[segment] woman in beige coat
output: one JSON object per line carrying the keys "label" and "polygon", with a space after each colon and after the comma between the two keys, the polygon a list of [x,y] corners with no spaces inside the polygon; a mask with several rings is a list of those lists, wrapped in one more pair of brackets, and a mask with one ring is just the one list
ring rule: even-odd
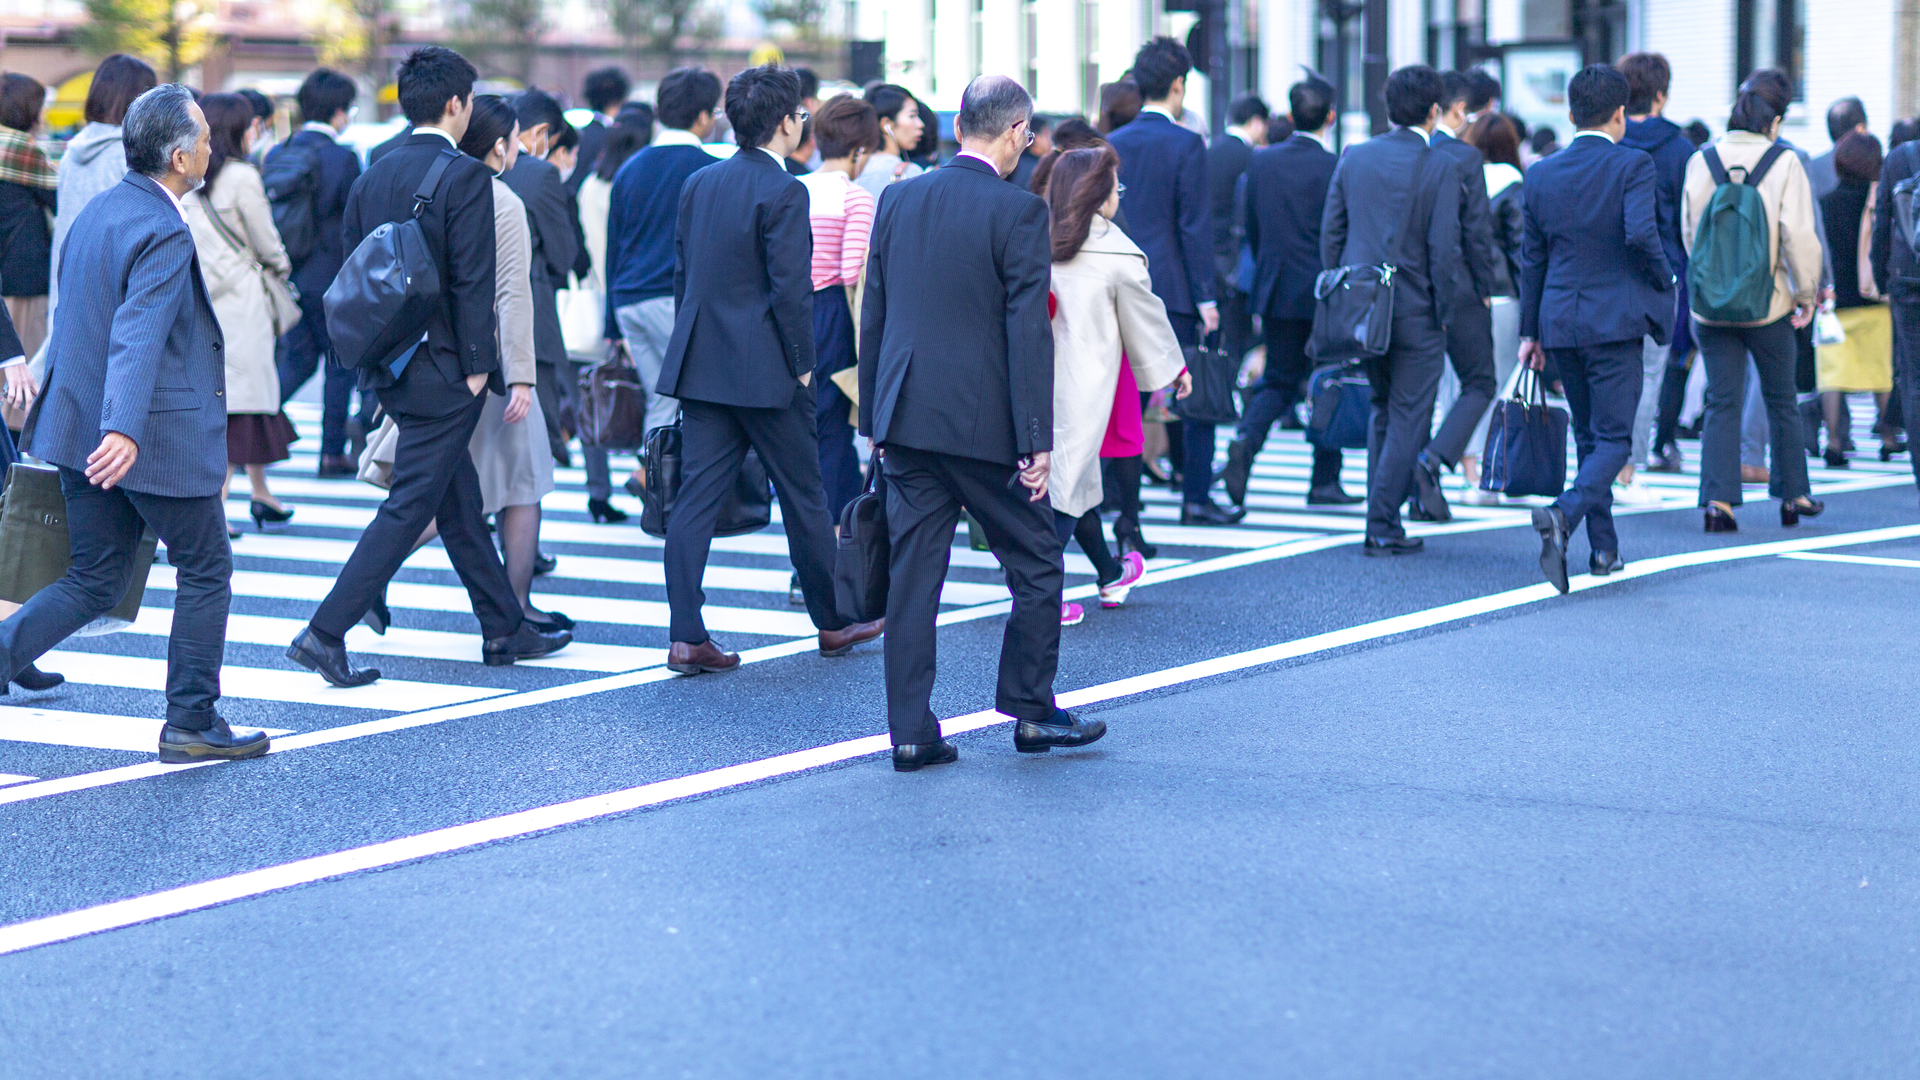
{"label": "woman in beige coat", "polygon": [[[1178,382],[1181,397],[1191,388],[1182,355],[1161,300],[1152,292],[1146,256],[1111,220],[1119,206],[1118,158],[1108,146],[1069,151],[1058,157],[1048,180],[1047,197],[1052,214],[1052,281],[1055,354],[1054,429],[1050,498],[1063,541],[1071,534],[1094,563],[1102,607],[1117,607],[1146,570],[1143,556],[1130,550],[1120,560],[1107,548],[1098,509],[1103,497],[1099,454],[1108,426],[1124,355],[1140,388],[1152,390]],[[1063,623],[1079,622],[1079,604],[1063,604]]]}
{"label": "woman in beige coat", "polygon": [[284,282],[292,268],[275,227],[259,171],[246,160],[252,146],[253,108],[242,95],[222,93],[209,95],[200,102],[210,129],[211,156],[203,187],[183,201],[206,287],[224,338],[229,466],[244,466],[251,486],[251,515],[258,529],[288,521],[294,515],[268,490],[266,465],[289,459],[288,446],[299,437],[283,412],[275,359],[276,328],[263,274],[273,274]]}

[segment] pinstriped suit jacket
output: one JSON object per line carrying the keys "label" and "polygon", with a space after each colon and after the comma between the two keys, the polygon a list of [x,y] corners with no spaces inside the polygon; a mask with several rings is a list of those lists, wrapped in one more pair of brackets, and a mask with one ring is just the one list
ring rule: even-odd
{"label": "pinstriped suit jacket", "polygon": [[81,470],[108,430],[123,434],[138,444],[138,458],[121,484],[129,490],[174,498],[217,495],[226,473],[226,411],[222,336],[202,279],[191,233],[166,191],[149,177],[131,174],[89,203],[66,235],[60,265],[61,302],[50,331],[46,385],[29,419],[23,449],[47,462]]}

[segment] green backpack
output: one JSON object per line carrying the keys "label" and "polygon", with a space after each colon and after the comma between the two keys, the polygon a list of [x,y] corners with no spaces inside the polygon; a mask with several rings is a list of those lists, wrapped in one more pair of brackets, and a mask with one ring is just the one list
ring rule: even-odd
{"label": "green backpack", "polygon": [[1771,166],[1786,149],[1776,141],[1750,170],[1736,166],[1744,177],[1734,182],[1713,146],[1700,151],[1716,186],[1698,225],[1687,269],[1690,306],[1694,314],[1705,320],[1726,323],[1756,323],[1766,319],[1773,305],[1774,267],[1769,244],[1770,223],[1758,186]]}

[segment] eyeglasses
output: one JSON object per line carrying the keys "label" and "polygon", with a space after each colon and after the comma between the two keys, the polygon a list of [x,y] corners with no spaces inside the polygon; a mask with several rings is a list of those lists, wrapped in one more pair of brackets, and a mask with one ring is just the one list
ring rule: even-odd
{"label": "eyeglasses", "polygon": [[1116,181],[1116,195],[1123,195],[1127,189],[1125,183]]}
{"label": "eyeglasses", "polygon": [[808,110],[802,108],[794,111],[791,116],[803,124],[809,120],[811,115]]}
{"label": "eyeglasses", "polygon": [[1035,140],[1035,133],[1031,126],[1030,121],[1024,120],[1017,123],[1026,127],[1025,140],[1025,146],[1030,148]]}

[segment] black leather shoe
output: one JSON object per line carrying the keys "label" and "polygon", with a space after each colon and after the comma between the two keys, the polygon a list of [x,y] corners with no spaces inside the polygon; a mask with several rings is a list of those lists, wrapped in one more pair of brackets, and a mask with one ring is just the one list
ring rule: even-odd
{"label": "black leather shoe", "polygon": [[1738,531],[1737,519],[1733,515],[1710,503],[1704,510],[1704,532],[1709,533],[1730,533]]}
{"label": "black leather shoe", "polygon": [[527,616],[527,621],[544,632],[551,632],[555,630],[571,631],[575,629],[575,621],[563,613],[554,610],[550,610],[539,616]]}
{"label": "black leather shoe", "polygon": [[1532,512],[1532,524],[1543,540],[1539,563],[1547,580],[1563,595],[1569,591],[1566,551],[1568,532],[1564,517],[1556,506],[1535,508]]}
{"label": "black leather shoe", "polygon": [[1616,552],[1592,552],[1590,556],[1589,565],[1590,573],[1595,576],[1606,576],[1624,569],[1625,563]]}
{"label": "black leather shoe", "polygon": [[1405,536],[1395,538],[1379,539],[1369,536],[1364,539],[1363,554],[1372,557],[1393,556],[1420,553],[1424,548],[1424,543],[1421,538]]}
{"label": "black leather shoe", "polygon": [[958,758],[957,746],[943,739],[930,743],[897,745],[893,747],[893,768],[898,772],[916,771],[925,766],[956,762]]}
{"label": "black leather shoe", "polygon": [[511,635],[485,640],[483,644],[483,662],[489,666],[509,665],[519,660],[538,658],[558,651],[573,641],[571,632],[564,630],[544,631],[531,621],[523,620],[522,625]]}
{"label": "black leather shoe", "polygon": [[1683,472],[1683,458],[1679,448],[1675,446],[1662,453],[1655,453],[1646,469],[1649,473],[1677,474]]}
{"label": "black leather shoe", "polygon": [[1339,483],[1310,488],[1305,500],[1307,505],[1351,505],[1363,502],[1363,497],[1350,494]]}
{"label": "black leather shoe", "polygon": [[351,478],[357,476],[358,469],[355,460],[342,455],[322,455],[318,464],[316,475],[321,478]]}
{"label": "black leather shoe", "polygon": [[557,568],[557,558],[543,553],[537,553],[533,566],[533,572],[535,576],[550,574]]}
{"label": "black leather shoe", "polygon": [[1806,497],[1802,497],[1798,500],[1782,501],[1780,508],[1782,527],[1796,526],[1803,517],[1809,518],[1816,517],[1825,510],[1824,502]]}
{"label": "black leather shoe", "polygon": [[1222,474],[1225,490],[1231,502],[1237,506],[1244,506],[1251,472],[1252,452],[1250,445],[1243,439],[1234,439],[1228,444],[1226,464]]}
{"label": "black leather shoe", "polygon": [[791,573],[790,577],[788,595],[788,602],[790,606],[804,607],[806,603],[806,596],[796,573]]}
{"label": "black leather shoe", "polygon": [[588,512],[595,523],[604,523],[620,524],[628,520],[629,515],[623,511],[615,507],[608,500],[589,499],[587,505]]}
{"label": "black leather shoe", "polygon": [[1184,526],[1224,526],[1236,524],[1244,518],[1246,512],[1243,507],[1223,508],[1209,500],[1204,503],[1183,503],[1180,522]]}
{"label": "black leather shoe", "polygon": [[30,664],[12,678],[12,683],[28,691],[42,691],[49,690],[64,683],[65,679],[62,674],[41,672],[36,666]]}
{"label": "black leather shoe", "polygon": [[1076,718],[1064,710],[1056,708],[1051,719],[1045,722],[1018,720],[1014,732],[1015,750],[1024,753],[1044,753],[1055,747],[1067,748],[1084,746],[1099,740],[1107,731],[1105,722],[1098,720],[1084,721]]}
{"label": "black leather shoe", "polygon": [[1442,522],[1451,521],[1451,511],[1440,484],[1442,467],[1438,459],[1423,450],[1417,457],[1413,470],[1413,476],[1419,511],[1426,515],[1415,519]]}
{"label": "black leather shoe", "polygon": [[367,685],[380,678],[380,671],[374,668],[358,669],[353,667],[344,646],[329,646],[323,643],[310,627],[303,630],[289,647],[286,654],[289,659],[319,674],[328,682],[337,687],[355,687]]}
{"label": "black leather shoe", "polygon": [[383,591],[382,596],[374,601],[367,611],[362,617],[361,622],[370,628],[378,635],[384,636],[392,621]]}
{"label": "black leather shoe", "polygon": [[213,759],[236,760],[255,758],[268,752],[271,740],[264,732],[256,731],[243,735],[235,734],[224,719],[216,716],[212,727],[206,730],[191,730],[167,724],[163,726],[159,740],[159,759],[161,763],[178,764]]}

